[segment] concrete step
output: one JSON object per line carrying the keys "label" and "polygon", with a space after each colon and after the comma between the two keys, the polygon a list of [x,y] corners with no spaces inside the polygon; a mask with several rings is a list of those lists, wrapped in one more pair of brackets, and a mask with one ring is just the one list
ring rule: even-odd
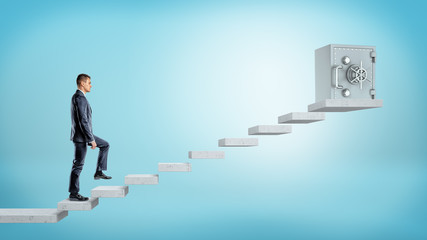
{"label": "concrete step", "polygon": [[191,164],[189,163],[158,163],[158,171],[161,172],[191,172]]}
{"label": "concrete step", "polygon": [[248,129],[248,134],[251,135],[276,135],[287,134],[292,132],[292,126],[290,125],[258,125]]}
{"label": "concrete step", "polygon": [[218,140],[218,146],[221,147],[245,147],[258,146],[258,139],[256,138],[225,138]]}
{"label": "concrete step", "polygon": [[308,105],[308,112],[346,112],[351,111],[368,109],[375,108],[379,108],[383,106],[383,100],[375,99],[328,99],[321,101]]}
{"label": "concrete step", "polygon": [[278,118],[278,122],[281,123],[310,123],[325,120],[325,113],[321,112],[292,112],[285,115],[283,115]]}
{"label": "concrete step", "polygon": [[125,184],[130,185],[154,185],[159,183],[159,175],[157,174],[130,174],[126,176],[125,177]]}
{"label": "concrete step", "polygon": [[189,158],[192,159],[224,159],[225,155],[225,152],[223,151],[189,151]]}
{"label": "concrete step", "polygon": [[68,215],[68,211],[63,211],[56,209],[0,209],[0,223],[57,223]]}
{"label": "concrete step", "polygon": [[96,207],[99,203],[99,199],[95,197],[96,198],[92,197],[87,201],[70,201],[69,198],[66,199],[58,203],[58,210],[77,211],[87,211],[91,210]]}
{"label": "concrete step", "polygon": [[129,190],[128,186],[99,186],[91,190],[91,196],[95,198],[122,198],[126,196],[128,194]]}

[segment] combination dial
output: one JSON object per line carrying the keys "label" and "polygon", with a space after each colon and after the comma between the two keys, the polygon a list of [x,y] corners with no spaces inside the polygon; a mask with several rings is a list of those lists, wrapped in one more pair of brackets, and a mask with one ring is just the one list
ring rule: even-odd
{"label": "combination dial", "polygon": [[361,90],[363,89],[363,85],[362,85],[365,80],[372,81],[366,77],[368,76],[366,69],[363,68],[363,64],[361,60],[360,65],[360,66],[356,64],[351,65],[348,69],[347,72],[347,79],[352,85],[360,84],[360,88]]}

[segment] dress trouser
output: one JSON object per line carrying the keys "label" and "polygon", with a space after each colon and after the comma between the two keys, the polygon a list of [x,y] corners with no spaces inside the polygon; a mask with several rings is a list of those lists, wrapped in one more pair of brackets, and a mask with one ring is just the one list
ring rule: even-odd
{"label": "dress trouser", "polygon": [[[80,189],[79,186],[79,177],[84,165],[87,148],[87,143],[83,142],[74,142],[75,151],[72,169],[70,177],[69,192],[72,193],[78,193]],[[96,136],[94,136],[95,141],[99,150],[96,172],[97,171],[107,170],[107,162],[109,147],[109,143],[106,141]]]}

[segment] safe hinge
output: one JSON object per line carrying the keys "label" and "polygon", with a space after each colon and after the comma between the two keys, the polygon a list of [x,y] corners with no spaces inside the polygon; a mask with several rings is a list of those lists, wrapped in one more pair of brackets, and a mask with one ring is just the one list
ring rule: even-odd
{"label": "safe hinge", "polygon": [[376,52],[374,51],[373,50],[370,54],[371,59],[372,57],[372,62],[375,63],[376,61]]}

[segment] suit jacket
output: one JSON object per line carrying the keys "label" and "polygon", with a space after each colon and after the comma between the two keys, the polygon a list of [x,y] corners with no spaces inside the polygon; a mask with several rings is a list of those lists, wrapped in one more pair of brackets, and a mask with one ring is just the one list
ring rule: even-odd
{"label": "suit jacket", "polygon": [[72,123],[70,140],[74,142],[85,142],[89,143],[94,141],[94,136],[92,130],[92,110],[89,103],[84,95],[80,90],[76,90],[76,93],[73,95],[71,103],[71,117]]}

